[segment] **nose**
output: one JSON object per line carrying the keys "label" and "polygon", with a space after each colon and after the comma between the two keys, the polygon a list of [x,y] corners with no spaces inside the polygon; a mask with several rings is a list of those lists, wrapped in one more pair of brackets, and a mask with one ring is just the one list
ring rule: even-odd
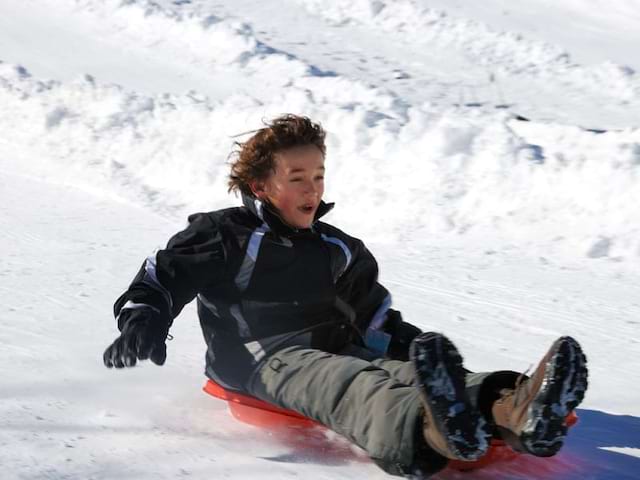
{"label": "nose", "polygon": [[306,181],[304,185],[304,193],[307,194],[312,194],[317,197],[319,189],[318,187],[314,181]]}

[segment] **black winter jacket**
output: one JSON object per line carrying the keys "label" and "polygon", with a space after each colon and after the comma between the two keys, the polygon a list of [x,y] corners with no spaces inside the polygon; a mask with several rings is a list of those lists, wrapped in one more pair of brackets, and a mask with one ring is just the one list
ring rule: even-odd
{"label": "black winter jacket", "polygon": [[383,354],[391,338],[381,330],[390,313],[390,295],[378,282],[377,262],[361,241],[318,219],[333,208],[333,204],[321,203],[311,229],[294,229],[284,223],[272,209],[255,198],[243,196],[244,206],[191,215],[188,227],[171,238],[166,248],[147,258],[129,288],[115,303],[114,312],[121,330],[127,321],[135,318],[137,308],[155,311],[156,320],[169,326],[187,303],[196,298],[199,318],[207,347],[206,375],[228,388],[241,390],[264,357],[271,352],[292,344],[305,345],[331,352],[338,351],[350,342],[363,343],[366,337],[370,348]]}

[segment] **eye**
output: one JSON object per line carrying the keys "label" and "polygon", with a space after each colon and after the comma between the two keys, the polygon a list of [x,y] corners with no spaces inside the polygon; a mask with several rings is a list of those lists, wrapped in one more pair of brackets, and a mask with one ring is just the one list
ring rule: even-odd
{"label": "eye", "polygon": [[298,182],[302,181],[302,178],[296,177],[295,178],[291,178],[290,181],[291,182]]}
{"label": "eye", "polygon": [[320,176],[316,176],[315,179],[315,180],[319,180],[320,181],[324,180],[324,176],[322,175],[318,175]]}

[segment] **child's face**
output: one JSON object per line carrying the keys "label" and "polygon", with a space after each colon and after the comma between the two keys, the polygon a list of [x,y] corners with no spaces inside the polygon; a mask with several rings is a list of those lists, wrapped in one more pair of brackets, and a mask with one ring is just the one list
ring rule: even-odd
{"label": "child's face", "polygon": [[251,185],[255,195],[262,200],[272,204],[286,223],[295,228],[309,228],[313,223],[315,214],[322,198],[324,191],[324,158],[320,150],[314,144],[301,147],[297,147],[280,152],[275,157],[275,172],[271,173],[267,179],[261,182],[255,182]]}

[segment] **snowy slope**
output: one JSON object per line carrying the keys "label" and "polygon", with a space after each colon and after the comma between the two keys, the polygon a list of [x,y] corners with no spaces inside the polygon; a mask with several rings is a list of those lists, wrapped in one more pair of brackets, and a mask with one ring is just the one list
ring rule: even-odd
{"label": "snowy slope", "polygon": [[[591,384],[578,427],[561,456],[548,463],[524,459],[501,469],[474,474],[472,478],[636,478],[640,462],[639,355],[640,165],[640,81],[638,75],[639,1],[592,2],[528,0],[511,4],[401,0],[314,1],[196,0],[187,1],[7,0],[0,2],[0,202],[0,310],[0,452],[1,478],[244,478],[254,472],[271,479],[299,475],[311,478],[388,478],[340,439],[328,439],[303,450],[231,420],[223,405],[201,393],[204,346],[192,307],[177,321],[166,367],[145,365],[127,372],[106,371],[100,353],[116,333],[109,309],[146,255],[184,225],[186,214],[238,203],[226,193],[227,156],[239,134],[259,127],[261,119],[291,111],[319,119],[329,131],[327,199],[338,203],[329,220],[364,239],[381,262],[382,278],[407,318],[423,328],[444,331],[458,343],[470,369],[529,368],[558,334],[573,334],[584,344],[591,364]],[[439,478],[459,478],[447,471]]]}

